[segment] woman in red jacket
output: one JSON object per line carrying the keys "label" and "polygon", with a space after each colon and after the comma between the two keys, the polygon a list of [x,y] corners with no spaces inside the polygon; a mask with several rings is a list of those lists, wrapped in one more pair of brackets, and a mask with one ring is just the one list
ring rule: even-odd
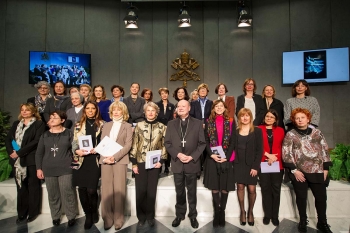
{"label": "woman in red jacket", "polygon": [[260,183],[262,194],[262,201],[264,213],[263,224],[268,225],[271,219],[273,226],[278,226],[279,224],[278,216],[280,203],[280,196],[282,180],[284,172],[282,161],[282,145],[284,137],[284,129],[278,126],[278,121],[279,121],[277,112],[273,109],[269,109],[266,113],[264,117],[264,125],[259,126],[262,130],[263,141],[264,149],[262,158],[261,162],[266,162],[270,165],[275,162],[279,164],[279,172],[271,173],[265,173],[259,172]]}

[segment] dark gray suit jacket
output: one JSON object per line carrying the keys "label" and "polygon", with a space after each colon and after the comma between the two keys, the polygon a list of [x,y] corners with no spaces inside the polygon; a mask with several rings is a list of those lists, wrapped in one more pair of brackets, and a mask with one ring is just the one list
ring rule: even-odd
{"label": "dark gray suit jacket", "polygon": [[[189,121],[188,125],[187,134],[185,138],[186,144],[185,142],[184,152],[182,152],[182,147],[181,140],[182,142],[180,127],[180,123],[181,119],[179,118],[173,120],[168,122],[166,134],[164,143],[168,153],[171,157],[171,168],[174,173],[179,173],[183,172],[188,173],[196,173],[201,170],[200,157],[206,146],[202,121],[196,119],[189,116]],[[177,157],[178,153],[184,153],[185,155],[192,156],[193,160],[188,163],[182,163]]]}
{"label": "dark gray suit jacket", "polygon": [[146,101],[142,98],[138,96],[135,103],[133,101],[130,95],[129,97],[124,98],[123,103],[127,106],[129,113],[129,118],[128,122],[132,124],[133,123],[135,123],[140,122],[144,120],[144,113],[143,109],[145,102]]}

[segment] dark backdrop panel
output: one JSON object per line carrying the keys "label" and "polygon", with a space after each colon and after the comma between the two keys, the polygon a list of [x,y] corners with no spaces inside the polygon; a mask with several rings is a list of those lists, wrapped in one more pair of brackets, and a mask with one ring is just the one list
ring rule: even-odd
{"label": "dark backdrop panel", "polygon": [[[126,96],[130,95],[129,90],[130,84],[133,82],[138,82],[141,87],[140,93],[144,87],[151,87],[152,79],[152,66],[153,62],[152,57],[152,36],[153,32],[152,11],[152,4],[142,3],[138,3],[136,7],[143,9],[139,11],[139,29],[134,30],[130,29],[125,29],[123,25],[120,28],[120,81],[121,85],[127,89]],[[126,8],[126,4],[122,3],[121,6],[120,21],[124,24],[122,20],[125,16]]]}
{"label": "dark backdrop panel", "polygon": [[6,20],[5,69],[5,80],[3,84],[4,86],[4,109],[11,112],[12,116],[12,120],[16,120],[16,117],[19,112],[19,105],[27,100],[27,98],[32,97],[37,91],[29,85],[29,50],[45,50],[45,27],[46,3],[42,1],[24,1],[7,1]]}
{"label": "dark backdrop panel", "polygon": [[[334,130],[333,137],[333,143],[350,143],[350,123],[349,119],[350,113],[350,106],[349,95],[350,87],[349,83],[342,83],[344,84],[333,85],[332,91],[333,101],[333,108],[327,109],[333,116],[333,126]],[[344,0],[332,0],[332,6],[331,4],[332,14],[332,47],[350,47],[350,27],[349,20],[350,22],[348,9],[350,9],[350,1]],[[326,91],[325,95],[329,95],[329,91]]]}
{"label": "dark backdrop panel", "polygon": [[47,27],[46,25],[47,32],[47,38],[46,45],[48,51],[69,52],[82,53],[84,50],[84,41],[85,19],[85,9],[84,0],[71,1],[69,0],[47,0]]}
{"label": "dark backdrop panel", "polygon": [[120,71],[119,53],[120,51],[119,32],[121,24],[119,22],[119,12],[120,2],[111,0],[98,2],[93,0],[89,0],[85,2],[85,19],[84,52],[92,54],[91,58],[92,60],[92,82],[94,85],[101,84],[105,87],[108,99],[112,97],[110,90],[110,87],[114,84],[119,84],[120,82],[119,69]]}
{"label": "dark backdrop panel", "polygon": [[219,22],[219,72],[220,82],[226,83],[229,90],[228,95],[232,95],[236,97],[242,93],[242,85],[245,79],[252,76],[253,72],[252,66],[253,62],[252,51],[252,29],[246,28],[237,28],[237,2],[220,2],[220,6],[219,13],[220,17]]}
{"label": "dark backdrop panel", "polygon": [[0,108],[3,109],[4,107],[4,90],[5,84],[4,86],[5,80],[5,58],[6,30],[5,31],[6,23],[6,8],[7,4],[6,1],[1,1],[0,4],[0,31],[2,32],[0,35],[0,83],[4,84],[0,86]]}
{"label": "dark backdrop panel", "polygon": [[168,72],[169,66],[168,68],[169,61],[168,63],[167,48],[168,36],[167,29],[168,25],[167,24],[167,11],[168,13],[167,3],[153,3],[153,29],[152,42],[153,46],[152,57],[152,73],[153,71],[152,81],[149,87],[153,89],[153,100],[157,101],[161,99],[158,93],[158,89],[161,87],[168,87]]}

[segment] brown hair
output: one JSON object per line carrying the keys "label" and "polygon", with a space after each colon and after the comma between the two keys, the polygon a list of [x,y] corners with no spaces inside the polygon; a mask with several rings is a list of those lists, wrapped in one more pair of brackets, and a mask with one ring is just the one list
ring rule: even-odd
{"label": "brown hair", "polygon": [[243,115],[248,114],[250,117],[250,130],[248,131],[252,132],[254,131],[253,118],[253,116],[251,110],[247,108],[243,108],[238,112],[237,117],[237,129],[241,129],[242,127],[241,119],[240,119]]}
{"label": "brown hair", "polygon": [[122,95],[120,96],[124,97],[124,94],[125,92],[123,87],[119,85],[114,85],[111,87],[111,91],[113,94],[113,90],[116,88],[118,88],[122,93]]}
{"label": "brown hair", "polygon": [[102,95],[101,100],[106,100],[106,95],[105,88],[101,85],[97,85],[93,87],[92,93],[90,99],[90,101],[96,102],[97,99],[94,93],[95,89],[99,87],[102,89]]}
{"label": "brown hair", "polygon": [[311,92],[309,86],[309,85],[306,80],[302,79],[301,79],[299,80],[298,80],[293,84],[292,89],[292,97],[296,97],[297,95],[296,91],[296,87],[301,83],[307,88],[305,92],[305,96],[310,96]]}
{"label": "brown hair", "polygon": [[264,92],[266,88],[267,87],[271,87],[273,89],[273,93],[272,98],[276,97],[275,96],[275,92],[276,93],[275,89],[273,85],[267,84],[269,85],[265,85],[262,91],[262,97],[265,98],[265,96]]}
{"label": "brown hair", "polygon": [[39,113],[37,108],[31,103],[24,103],[20,105],[20,112],[18,116],[18,120],[21,121],[23,118],[21,114],[21,111],[23,106],[27,108],[32,114],[32,116],[36,118],[36,120],[41,120],[41,117]]}
{"label": "brown hair", "polygon": [[54,114],[57,114],[61,120],[61,121],[64,120],[64,121],[60,123],[61,125],[62,126],[67,119],[67,116],[65,112],[60,110],[56,110],[52,112],[51,111],[50,116],[54,116]]}
{"label": "brown hair", "polygon": [[81,132],[82,128],[81,126],[86,122],[87,118],[85,111],[86,107],[90,104],[94,105],[95,109],[96,107],[95,120],[95,124],[97,127],[96,126],[95,130],[100,127],[102,119],[101,117],[99,108],[96,102],[92,101],[88,101],[84,106],[82,111],[82,117],[79,123],[80,127],[80,128],[79,132],[80,130]]}
{"label": "brown hair", "polygon": [[215,93],[218,94],[218,89],[219,89],[221,85],[223,85],[225,89],[225,93],[229,92],[228,91],[227,87],[224,83],[219,83],[216,87],[215,89]]}
{"label": "brown hair", "polygon": [[251,80],[253,82],[254,88],[253,92],[255,93],[255,92],[257,88],[255,80],[251,78],[248,78],[244,81],[243,86],[243,91],[246,95],[246,91],[245,87]]}
{"label": "brown hair", "polygon": [[[269,112],[270,113],[275,117],[275,122],[273,124],[274,127],[278,126],[279,119],[277,111],[273,109],[269,109],[269,111],[268,109],[264,115],[264,120],[266,116]],[[263,122],[265,125],[265,120]]]}
{"label": "brown hair", "polygon": [[290,119],[295,125],[295,116],[297,113],[301,113],[305,114],[309,121],[311,121],[312,115],[309,110],[302,108],[297,108],[293,110],[292,110],[290,118]]}
{"label": "brown hair", "polygon": [[165,87],[160,87],[162,88],[159,88],[158,92],[160,96],[161,94],[161,92],[166,92],[169,96],[169,89]]}
{"label": "brown hair", "polygon": [[55,88],[56,84],[61,83],[63,85],[64,89],[64,90],[63,94],[66,95],[67,93],[67,89],[63,81],[60,80],[56,82],[53,86],[53,87],[54,96],[56,96]]}
{"label": "brown hair", "polygon": [[153,99],[153,91],[152,93],[151,89],[147,88],[144,88],[141,93],[141,97],[145,98],[144,97],[144,96],[147,91],[150,91],[150,99],[147,101],[152,101]]}
{"label": "brown hair", "polygon": [[214,100],[213,103],[211,111],[209,118],[211,120],[215,120],[215,119],[217,115],[215,112],[215,106],[219,104],[220,103],[224,104],[225,110],[223,113],[225,119],[228,120],[229,120],[228,112],[227,107],[227,106],[223,100],[219,99],[218,100]]}

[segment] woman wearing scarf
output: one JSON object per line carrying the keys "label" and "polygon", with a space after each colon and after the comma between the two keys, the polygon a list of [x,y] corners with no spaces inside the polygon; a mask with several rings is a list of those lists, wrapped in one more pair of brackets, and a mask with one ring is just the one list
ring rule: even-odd
{"label": "woman wearing scarf", "polygon": [[37,108],[42,120],[44,120],[44,110],[46,105],[46,101],[53,96],[50,93],[50,86],[48,82],[44,81],[39,81],[38,83],[33,86],[36,87],[38,91],[38,94],[33,97],[29,98],[27,101],[27,103],[31,103]]}
{"label": "woman wearing scarf", "polygon": [[[50,114],[54,111],[61,111],[66,112],[69,108],[73,107],[70,99],[68,95],[66,95],[66,89],[65,84],[61,81],[57,81],[54,85],[54,97],[52,98],[47,99],[44,111],[44,117],[46,122],[49,122],[50,116]],[[69,122],[72,123],[67,121],[66,121],[64,126],[68,128],[70,128]]]}
{"label": "woman wearing scarf", "polygon": [[90,229],[94,223],[99,222],[98,205],[98,196],[97,189],[101,171],[98,161],[100,156],[92,149],[89,151],[79,148],[79,137],[84,136],[91,135],[93,147],[94,148],[99,144],[101,136],[101,132],[103,125],[103,121],[102,121],[97,103],[88,101],[84,107],[82,117],[79,123],[74,130],[74,139],[72,145],[72,149],[76,166],[73,167],[73,186],[78,186],[79,198],[86,216],[84,227],[86,229]]}
{"label": "woman wearing scarf", "polygon": [[101,172],[101,206],[102,204],[101,212],[104,223],[104,229],[108,231],[114,224],[115,230],[120,230],[124,223],[124,211],[126,199],[127,168],[129,161],[128,153],[131,147],[132,141],[132,128],[131,124],[127,123],[129,116],[127,107],[122,101],[117,101],[110,104],[109,111],[110,117],[112,121],[105,124],[102,133],[102,139],[107,136],[122,146],[124,147],[112,156],[108,157],[103,155],[100,156]]}
{"label": "woman wearing scarf", "polygon": [[[167,158],[167,152],[164,146],[164,139],[166,130],[166,126],[156,120],[159,112],[159,108],[154,102],[149,102],[144,105],[144,110],[146,121],[138,122],[135,128],[133,139],[132,148],[130,151],[130,159],[132,163],[132,168],[135,175],[136,199],[136,207],[137,217],[139,221],[138,223],[138,227],[142,227],[145,223],[146,219],[150,227],[153,227],[155,223],[154,216],[155,218],[155,204],[158,181],[158,177],[161,170],[161,165]],[[160,160],[154,166],[154,168],[146,169],[146,153],[149,151],[154,151],[157,150],[161,150]]]}
{"label": "woman wearing scarf", "polygon": [[34,221],[40,212],[42,192],[41,191],[41,181],[36,177],[35,154],[40,137],[45,130],[45,123],[42,121],[37,109],[34,105],[30,103],[20,105],[20,113],[17,121],[14,122],[8,134],[5,142],[8,155],[11,157],[10,162],[12,166],[14,166],[13,170],[17,188],[17,209],[18,217],[15,223],[19,223],[25,220],[28,222]]}
{"label": "woman wearing scarf", "polygon": [[235,191],[235,182],[233,168],[232,164],[230,163],[234,158],[234,152],[228,158],[221,158],[221,156],[212,151],[211,147],[221,146],[225,154],[228,149],[232,130],[232,121],[230,122],[226,106],[223,100],[215,100],[212,107],[211,113],[207,122],[205,130],[206,143],[207,143],[206,149],[208,155],[205,162],[204,171],[204,178],[203,182],[205,187],[212,190],[213,203],[214,209],[214,215],[213,226],[216,227],[220,226],[225,227],[225,210],[229,191]]}

